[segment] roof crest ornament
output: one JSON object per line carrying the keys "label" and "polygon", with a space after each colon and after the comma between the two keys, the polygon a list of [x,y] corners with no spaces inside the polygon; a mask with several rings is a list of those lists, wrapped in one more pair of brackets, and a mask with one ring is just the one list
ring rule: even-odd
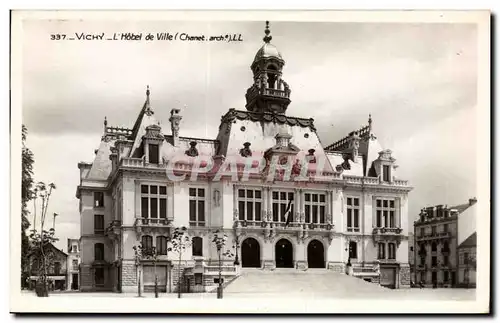
{"label": "roof crest ornament", "polygon": [[272,36],[270,35],[269,22],[270,21],[266,21],[266,25],[265,32],[266,36],[263,39],[265,43],[270,43],[271,39],[272,41]]}
{"label": "roof crest ornament", "polygon": [[150,116],[155,113],[153,111],[151,108],[150,101],[150,92],[149,85],[147,85],[146,96],[146,101],[145,106],[146,104],[145,113],[149,116]]}

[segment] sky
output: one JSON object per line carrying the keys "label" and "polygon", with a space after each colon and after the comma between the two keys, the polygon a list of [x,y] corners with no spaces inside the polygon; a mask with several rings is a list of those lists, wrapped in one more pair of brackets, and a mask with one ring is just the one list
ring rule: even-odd
{"label": "sky", "polygon": [[[66,248],[66,238],[80,238],[78,200],[75,195],[79,179],[78,161],[91,162],[103,132],[103,119],[107,117],[108,125],[132,127],[145,99],[146,85],[151,88],[151,102],[156,118],[166,126],[171,108],[182,108],[181,136],[215,138],[221,117],[231,108],[244,110],[246,89],[252,85],[251,62],[263,42],[264,22],[199,22],[51,20],[32,21],[23,23],[22,78],[22,115],[29,132],[27,144],[35,156],[35,181],[55,182],[57,189],[53,194],[48,214],[58,213],[56,229],[61,240],[56,245]],[[477,27],[472,24],[404,23],[271,22],[272,43],[278,48],[286,62],[282,75],[292,90],[287,115],[314,119],[318,135],[325,146],[366,124],[371,113],[373,121],[373,131],[384,148],[391,149],[398,165],[398,177],[409,180],[414,189],[409,196],[409,223],[413,222],[422,207],[438,204],[454,205],[464,203],[476,194],[476,176],[477,50]],[[230,34],[241,35],[242,42],[214,42],[144,41],[145,34],[158,32],[182,33],[211,36]],[[100,34],[105,32],[105,38],[124,32],[144,33],[142,41],[50,40],[50,34],[62,33],[70,37],[82,32]]]}

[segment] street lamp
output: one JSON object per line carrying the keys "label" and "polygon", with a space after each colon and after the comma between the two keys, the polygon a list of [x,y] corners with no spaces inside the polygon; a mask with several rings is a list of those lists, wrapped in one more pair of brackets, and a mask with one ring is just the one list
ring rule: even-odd
{"label": "street lamp", "polygon": [[239,244],[239,240],[237,236],[235,239],[236,252],[235,250],[235,259],[234,264],[235,266],[239,266],[240,264],[238,254]]}
{"label": "street lamp", "polygon": [[231,251],[229,250],[223,251],[225,250],[223,250],[227,240],[227,235],[222,233],[218,230],[214,232],[214,237],[212,241],[216,245],[219,263],[219,275],[217,293],[217,298],[222,300],[223,296],[222,275],[222,256],[227,256],[231,257],[232,255]]}
{"label": "street lamp", "polygon": [[142,256],[142,244],[139,243],[137,246],[133,246],[134,254],[136,269],[136,275],[138,283],[138,297],[141,297],[141,283],[140,272],[139,267],[140,269],[140,263]]}

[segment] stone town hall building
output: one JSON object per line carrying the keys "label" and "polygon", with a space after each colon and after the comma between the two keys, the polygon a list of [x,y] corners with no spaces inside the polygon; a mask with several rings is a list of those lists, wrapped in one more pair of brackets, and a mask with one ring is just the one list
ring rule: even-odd
{"label": "stone town hall building", "polygon": [[[187,291],[207,291],[217,278],[217,251],[212,242],[212,232],[218,228],[228,235],[227,248],[235,246],[236,258],[223,258],[223,274],[226,280],[236,276],[242,268],[253,267],[265,270],[286,267],[302,270],[317,268],[355,275],[366,280],[395,288],[409,287],[408,242],[408,181],[397,178],[397,166],[390,150],[382,148],[372,130],[372,121],[336,142],[324,147],[318,137],[313,119],[289,116],[287,109],[291,101],[291,91],[283,76],[284,59],[271,41],[270,31],[267,25],[263,45],[257,52],[251,66],[253,77],[246,93],[246,106],[240,110],[231,109],[222,117],[216,139],[182,137],[182,111],[172,108],[169,129],[156,120],[148,89],[145,103],[132,128],[111,127],[104,121],[104,133],[92,163],[79,162],[81,182],[77,189],[81,218],[81,290],[137,291],[139,278],[144,291],[152,290],[155,274],[161,291],[172,292],[176,290],[178,276],[182,278],[180,286]],[[178,254],[167,252],[167,238],[175,227],[186,227],[192,242],[179,259]],[[159,256],[155,267],[150,259],[135,257],[133,247],[141,242],[144,247],[156,246]]]}

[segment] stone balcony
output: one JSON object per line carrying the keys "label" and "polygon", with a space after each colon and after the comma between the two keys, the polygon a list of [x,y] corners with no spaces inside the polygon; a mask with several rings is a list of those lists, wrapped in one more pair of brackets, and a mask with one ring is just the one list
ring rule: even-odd
{"label": "stone balcony", "polygon": [[172,221],[171,219],[163,218],[142,218],[138,217],[135,219],[134,226],[135,228],[137,233],[148,232],[155,231],[155,230],[167,228],[168,229],[172,228]]}
{"label": "stone balcony", "polygon": [[436,232],[438,233],[425,234],[427,235],[420,236],[416,236],[416,240],[421,241],[431,240],[440,239],[447,239],[452,237],[452,234],[449,232]]}
{"label": "stone balcony", "polygon": [[153,163],[148,163],[142,158],[136,158],[124,157],[120,159],[120,167],[141,168],[142,168],[162,169],[166,168],[166,164],[162,162],[157,164]]}
{"label": "stone balcony", "polygon": [[408,187],[409,189],[409,184],[408,180],[394,179],[390,182],[386,182],[382,181],[379,177],[368,177],[349,175],[344,175],[343,178],[347,184],[360,185],[382,185],[387,186]]}
{"label": "stone balcony", "polygon": [[330,231],[334,229],[334,225],[326,223],[309,223],[291,222],[286,226],[286,222],[280,221],[273,221],[269,222],[265,221],[236,220],[235,220],[234,225],[235,228],[262,228],[275,229],[295,231],[305,230],[314,231]]}
{"label": "stone balcony", "polygon": [[390,227],[375,227],[377,228],[373,228],[372,235],[372,240],[374,245],[377,245],[377,243],[382,242],[393,242],[397,244],[399,246],[400,243],[403,238],[402,232],[402,228]]}

